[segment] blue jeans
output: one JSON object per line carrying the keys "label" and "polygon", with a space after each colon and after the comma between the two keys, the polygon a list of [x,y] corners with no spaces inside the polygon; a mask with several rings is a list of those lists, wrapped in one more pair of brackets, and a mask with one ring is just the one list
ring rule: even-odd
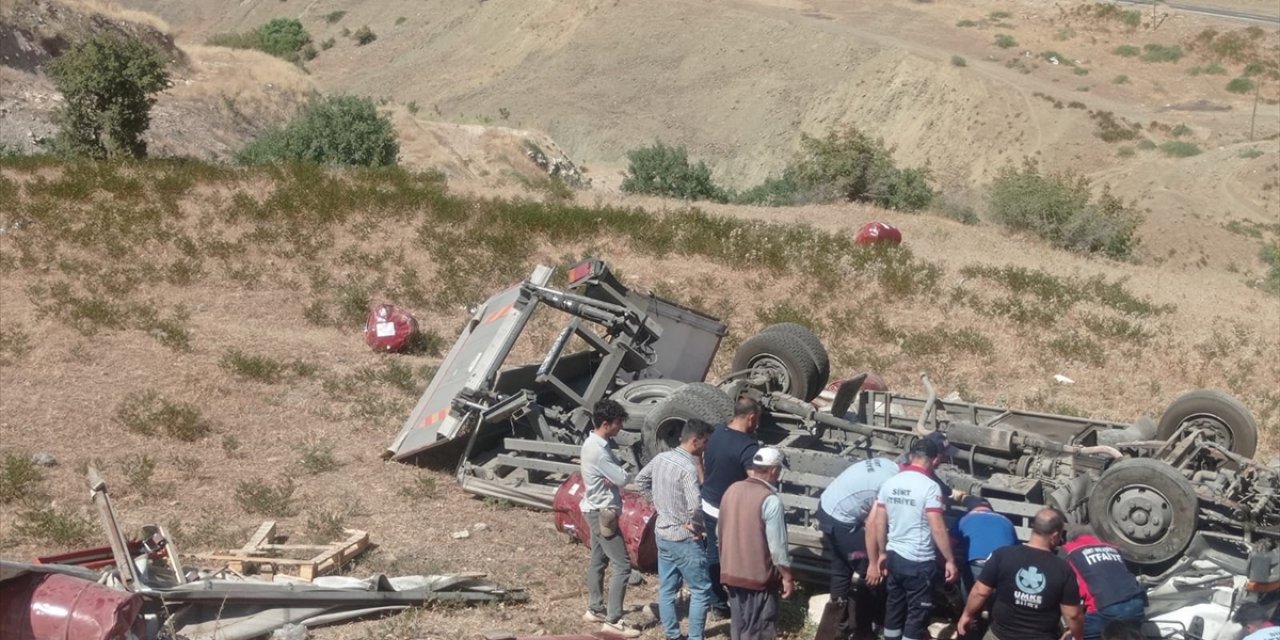
{"label": "blue jeans", "polygon": [[1084,623],[1084,640],[1098,640],[1107,624],[1113,621],[1122,621],[1137,624],[1144,622],[1146,618],[1145,614],[1146,600],[1145,596],[1140,595],[1130,599],[1112,604],[1097,611],[1085,614]]}
{"label": "blue jeans", "polygon": [[701,544],[694,540],[676,541],[665,540],[657,537],[659,586],[658,593],[659,613],[666,638],[673,639],[681,636],[677,603],[682,579],[690,592],[688,640],[703,640],[711,589],[706,553]]}

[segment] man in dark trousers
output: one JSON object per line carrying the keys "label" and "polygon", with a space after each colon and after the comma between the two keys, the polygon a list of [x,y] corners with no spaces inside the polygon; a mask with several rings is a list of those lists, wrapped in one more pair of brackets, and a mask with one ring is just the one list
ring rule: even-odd
{"label": "man in dark trousers", "polygon": [[1046,508],[1037,512],[1032,524],[1032,535],[1027,544],[1003,547],[995,550],[987,561],[970,594],[957,628],[959,634],[966,635],[994,592],[990,626],[984,638],[988,640],[1059,640],[1059,618],[1065,619],[1072,638],[1083,638],[1083,617],[1078,585],[1071,567],[1053,552],[1064,536],[1065,517],[1056,509]]}
{"label": "man in dark trousers", "polygon": [[720,500],[729,486],[746,478],[759,445],[753,434],[758,426],[761,413],[760,404],[752,398],[742,397],[736,401],[733,418],[726,424],[717,426],[710,436],[703,454],[704,476],[700,492],[706,532],[705,543],[709,576],[711,584],[710,612],[714,618],[724,619],[730,616],[726,592],[720,582],[720,566],[717,530]]}
{"label": "man in dark trousers", "polygon": [[780,600],[789,597],[794,589],[784,509],[776,488],[786,459],[778,448],[764,446],[756,451],[747,479],[734,483],[725,492],[720,503],[721,578],[728,591],[731,613],[730,640],[773,640],[777,638]]}
{"label": "man in dark trousers", "polygon": [[1063,547],[1068,562],[1075,573],[1084,605],[1084,640],[1098,640],[1108,622],[1119,621],[1140,625],[1146,620],[1145,610],[1147,603],[1145,590],[1127,567],[1118,548],[1099,539],[1089,525],[1080,525],[1070,529]]}
{"label": "man in dark trousers", "polygon": [[[591,553],[586,573],[589,602],[583,617],[585,621],[602,623],[602,631],[626,638],[640,637],[640,633],[623,619],[623,605],[631,568],[624,541],[617,526],[622,504],[620,488],[628,482],[628,474],[613,451],[613,439],[620,432],[627,417],[626,409],[612,399],[603,399],[596,404],[593,413],[594,428],[582,445],[580,455],[580,468],[585,489],[579,505],[590,527]],[[607,604],[604,597],[603,582],[606,566],[612,571]]]}
{"label": "man in dark trousers", "polygon": [[898,463],[885,458],[872,458],[852,463],[833,480],[821,494],[817,519],[831,557],[830,572],[830,599],[839,608],[838,637],[847,640],[869,640],[874,638],[873,622],[883,623],[885,597],[883,585],[871,586],[865,583],[868,563],[866,522],[882,484],[899,472]]}
{"label": "man in dark trousers", "polygon": [[941,453],[936,440],[925,438],[916,442],[909,451],[909,462],[900,472],[883,483],[879,491],[869,527],[868,549],[869,561],[867,582],[873,586],[879,584],[886,571],[887,595],[883,635],[885,640],[925,640],[937,579],[937,555],[945,559],[944,577],[947,582],[955,581],[957,573],[950,537],[943,516],[943,498],[938,484],[931,475],[933,465]]}

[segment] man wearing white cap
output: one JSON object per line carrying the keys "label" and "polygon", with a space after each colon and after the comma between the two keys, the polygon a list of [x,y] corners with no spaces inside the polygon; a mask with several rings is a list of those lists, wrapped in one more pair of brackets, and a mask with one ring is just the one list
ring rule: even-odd
{"label": "man wearing white cap", "polygon": [[785,462],[784,454],[776,447],[762,447],[754,454],[747,478],[731,485],[721,499],[719,509],[721,580],[728,590],[731,613],[731,640],[771,640],[777,637],[780,598],[789,598],[794,587],[783,506],[776,490]]}

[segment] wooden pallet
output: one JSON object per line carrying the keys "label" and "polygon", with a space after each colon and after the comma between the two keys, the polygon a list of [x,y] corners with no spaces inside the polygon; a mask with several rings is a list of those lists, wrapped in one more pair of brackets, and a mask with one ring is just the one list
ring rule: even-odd
{"label": "wooden pallet", "polygon": [[[277,544],[272,542],[276,537],[276,521],[265,521],[245,545],[238,550],[221,554],[199,554],[198,558],[226,562],[228,568],[239,573],[258,571],[277,573],[279,569],[286,567],[296,567],[302,580],[310,580],[336,570],[348,561],[363,552],[370,544],[369,533],[359,530],[345,528],[346,539],[325,545]],[[308,559],[280,557],[285,554],[295,555],[301,552],[312,552],[316,554]]]}

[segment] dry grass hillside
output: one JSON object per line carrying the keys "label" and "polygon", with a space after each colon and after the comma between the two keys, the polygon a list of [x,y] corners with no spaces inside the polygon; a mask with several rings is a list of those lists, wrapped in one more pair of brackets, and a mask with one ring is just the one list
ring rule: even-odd
{"label": "dry grass hillside", "polygon": [[[1243,268],[1231,247],[1240,241],[1222,227],[1232,221],[1270,224],[1280,218],[1280,162],[1274,137],[1280,132],[1280,83],[1264,83],[1251,144],[1252,96],[1229,93],[1224,86],[1252,60],[1280,62],[1280,35],[1274,25],[1253,25],[1171,10],[1140,13],[1136,25],[1089,2],[1054,3],[981,0],[939,3],[741,0],[708,3],[674,0],[640,3],[577,1],[426,3],[404,0],[351,4],[333,0],[299,3],[188,3],[169,0],[132,0],[126,4],[159,13],[172,23],[180,39],[197,42],[214,33],[249,29],[277,16],[298,17],[319,41],[334,37],[336,44],[307,65],[318,86],[328,92],[353,92],[420,107],[422,119],[544,130],[573,159],[590,167],[597,188],[617,187],[626,151],[658,139],[686,147],[730,186],[745,187],[782,168],[805,133],[819,136],[839,126],[856,125],[886,139],[904,165],[927,164],[951,198],[974,201],[999,169],[1031,156],[1050,168],[1088,174],[1149,210],[1145,256],[1175,264]],[[1143,52],[1148,45],[1182,48],[1184,56],[1170,63],[1114,53],[1124,45]],[[1141,126],[1136,138],[1110,143],[1099,139],[1101,114],[1110,114],[1117,127]],[[1208,29],[1242,41],[1240,48],[1191,47]],[[1145,146],[1170,142],[1195,144],[1200,155],[1176,158]],[[1262,14],[1277,14],[1273,3],[1245,0],[1229,5]],[[367,25],[378,39],[361,47],[345,34]]]}
{"label": "dry grass hillside", "polygon": [[[530,591],[533,601],[520,607],[436,610],[316,632],[318,638],[452,638],[495,625],[523,633],[581,631],[583,550],[554,533],[549,515],[468,498],[455,487],[447,457],[420,468],[378,460],[467,314],[465,306],[543,263],[561,265],[581,255],[604,255],[628,281],[724,317],[732,329],[713,374],[723,373],[734,347],[765,324],[789,319],[810,323],[829,346],[837,373],[880,370],[896,389],[916,390],[916,372],[928,369],[942,389],[984,402],[1123,420],[1158,412],[1184,389],[1215,386],[1236,394],[1256,413],[1264,430],[1264,450],[1274,450],[1280,429],[1279,301],[1230,276],[1110,263],[1047,252],[1038,243],[936,219],[847,206],[788,209],[785,224],[751,220],[761,209],[716,209],[712,215],[655,201],[630,200],[625,208],[454,196],[438,177],[399,170],[328,172],[305,168],[235,169],[194,162],[80,165],[20,157],[0,163],[0,451],[0,533],[9,557],[22,558],[97,541],[83,487],[84,466],[98,464],[114,482],[127,526],[164,522],[189,552],[235,547],[267,516],[301,539],[323,538],[344,525],[370,530],[379,547],[349,569],[353,574],[480,571]],[[395,301],[415,312],[427,336],[417,353],[399,356],[373,354],[359,335],[368,304]],[[911,241],[896,252],[859,252],[839,221],[875,216],[900,225]],[[55,455],[60,464],[29,474],[24,461],[37,451]],[[462,541],[450,534],[481,522],[488,526]],[[637,589],[631,603],[652,600],[652,584]],[[535,330],[552,337],[555,320],[546,318]],[[1053,383],[1055,373],[1075,379],[1073,386]]]}

